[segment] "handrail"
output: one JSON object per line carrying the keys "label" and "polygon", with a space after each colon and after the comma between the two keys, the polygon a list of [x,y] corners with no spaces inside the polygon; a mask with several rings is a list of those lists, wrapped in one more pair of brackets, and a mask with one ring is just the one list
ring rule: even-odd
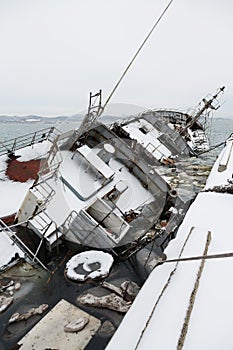
{"label": "handrail", "polygon": [[37,263],[43,268],[47,271],[48,271],[47,267],[42,263],[28,247],[28,246],[24,244],[24,243],[16,234],[13,230],[11,230],[0,218],[0,226],[1,230],[3,230],[13,242],[14,243],[23,251],[25,255],[25,259],[27,258],[33,263],[35,259]]}
{"label": "handrail", "polygon": [[[55,224],[56,232],[58,228],[56,222],[55,222],[51,219],[49,215],[44,212],[39,212],[36,216],[33,217],[33,220],[41,227],[40,230],[42,233],[42,241],[45,237],[45,239],[49,238],[46,236],[47,231],[48,231],[52,224]],[[46,216],[49,221],[45,221],[47,220],[41,216],[41,213],[42,213]],[[43,224],[37,219],[40,218],[43,222]]]}
{"label": "handrail", "polygon": [[77,217],[78,214],[76,210],[72,210],[68,215],[66,219],[65,218],[63,225],[62,225],[65,229],[67,224],[68,224],[67,230],[69,229],[71,222],[70,224],[70,219],[71,221],[72,217],[74,213]]}
{"label": "handrail", "polygon": [[49,127],[51,128],[47,128],[41,129],[32,133],[30,133],[2,142],[0,142],[0,155],[7,154],[10,152],[13,152],[19,149],[23,148],[27,146],[32,146],[33,144],[47,140],[51,141],[60,134],[60,131],[54,127]]}
{"label": "handrail", "polygon": [[[39,209],[42,210],[51,200],[54,195],[55,195],[56,191],[46,182],[40,182],[42,183],[38,183],[37,186],[33,187],[32,190],[36,195],[37,196],[36,192],[40,195],[41,195],[42,198],[39,199],[42,201],[40,205],[39,204]],[[48,187],[46,190],[46,186]]]}
{"label": "handrail", "polygon": [[[52,176],[57,172],[58,172],[62,159],[61,155],[59,153],[59,148],[58,144],[59,140],[63,139],[63,134],[59,134],[54,138],[53,143],[48,153],[44,163],[38,174],[38,178],[36,182],[35,181],[35,186],[45,181]],[[58,155],[60,156],[57,160],[56,157]],[[65,133],[66,138],[68,133]],[[55,161],[56,158],[56,163]]]}

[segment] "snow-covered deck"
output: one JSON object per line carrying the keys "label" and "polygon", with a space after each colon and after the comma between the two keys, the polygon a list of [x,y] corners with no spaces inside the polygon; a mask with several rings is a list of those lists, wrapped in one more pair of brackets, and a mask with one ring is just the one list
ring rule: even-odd
{"label": "snow-covered deck", "polygon": [[161,134],[154,126],[144,119],[138,119],[140,120],[135,120],[135,121],[125,125],[122,127],[125,131],[129,133],[131,139],[136,139],[138,143],[139,143],[144,147],[157,159],[159,160],[163,157],[167,158],[171,156],[171,154],[170,150],[159,141],[158,138]]}
{"label": "snow-covered deck", "polygon": [[[90,166],[95,168],[105,179],[107,179],[111,178],[114,174],[114,173],[104,161],[99,157],[95,154],[95,152],[86,145],[81,146],[83,147],[78,148],[76,152],[82,155],[83,158],[87,161]],[[75,153],[73,157],[74,157],[76,153]]]}
{"label": "snow-covered deck", "polygon": [[[147,280],[129,311],[107,347],[107,350],[124,349],[150,349],[152,345],[159,349],[185,349],[189,350],[204,349],[233,349],[233,335],[231,330],[233,322],[233,304],[232,300],[233,290],[232,274],[233,264],[233,258],[222,257],[206,260],[202,259],[180,262],[168,262],[156,267]],[[233,195],[225,193],[204,192],[199,194],[189,210],[179,230],[175,239],[171,241],[165,252],[168,260],[179,258],[218,254],[233,252],[233,238],[231,221],[233,204]],[[218,173],[219,159],[215,165],[208,180],[207,187],[222,184],[227,184],[227,179],[232,178],[233,166],[233,155],[228,160],[227,170]],[[225,149],[219,157],[224,154]]]}
{"label": "snow-covered deck", "polygon": [[[56,190],[56,194],[50,203],[47,210],[48,214],[57,222],[62,222],[65,218],[66,214],[62,208],[67,207],[68,213],[72,210],[79,211],[83,208],[90,205],[96,197],[92,196],[98,191],[98,198],[102,198],[107,193],[120,183],[124,183],[126,190],[121,195],[117,202],[117,206],[120,207],[123,212],[131,209],[135,209],[144,202],[150,203],[153,199],[153,195],[146,190],[135,176],[129,172],[129,169],[117,160],[111,159],[109,163],[109,170],[114,176],[111,181],[103,184],[101,178],[96,178],[96,174],[89,171],[85,173],[85,168],[83,168],[81,163],[77,162],[77,158],[72,158],[73,153],[68,151],[62,151],[63,162],[60,169],[61,177],[67,180],[71,187],[61,184],[61,181],[49,181],[50,185]],[[81,196],[84,192],[88,192],[91,196],[87,200]],[[61,205],[61,200],[57,200],[60,196],[63,201],[63,205]]]}
{"label": "snow-covered deck", "polygon": [[[0,206],[0,218],[6,216],[13,214],[17,212],[27,192],[32,185],[34,181],[33,179],[23,183],[12,181],[8,178],[5,174],[8,164],[7,165],[8,156],[3,154],[0,158],[0,190],[1,200],[4,204]],[[47,141],[43,141],[43,142],[30,146],[20,149],[15,152],[15,156],[20,156],[17,161],[23,162],[28,161],[32,159],[39,159],[46,156],[46,154],[51,146],[51,142]]]}

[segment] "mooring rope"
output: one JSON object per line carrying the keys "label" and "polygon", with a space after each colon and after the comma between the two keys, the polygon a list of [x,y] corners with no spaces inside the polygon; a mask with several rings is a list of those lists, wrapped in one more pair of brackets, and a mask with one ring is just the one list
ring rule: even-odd
{"label": "mooring rope", "polygon": [[161,264],[167,263],[178,262],[191,261],[198,260],[202,260],[202,259],[206,260],[213,259],[228,258],[232,258],[233,256],[233,252],[228,252],[230,253],[211,254],[211,255],[200,256],[196,256],[184,258],[180,258],[164,260]]}
{"label": "mooring rope", "polygon": [[[190,319],[193,308],[195,301],[200,281],[204,267],[205,261],[204,257],[202,260],[198,271],[193,289],[190,296],[188,308],[186,312],[186,315],[184,320],[183,325],[177,345],[177,350],[182,350],[184,344],[188,329]],[[203,257],[207,255],[208,250],[211,240],[211,233],[209,230],[208,232],[205,247],[203,254]]]}
{"label": "mooring rope", "polygon": [[[178,263],[181,262],[189,261],[202,260],[198,274],[202,275],[201,274],[204,266],[204,262],[207,260],[211,259],[232,258],[233,258],[233,252],[224,253],[207,255],[207,253],[209,245],[211,238],[211,233],[209,230],[207,236],[206,247],[202,256],[195,256],[183,258],[181,258],[181,256],[183,252],[188,240],[190,236],[193,231],[194,227],[192,227],[183,245],[178,258],[165,260],[160,264],[171,263],[177,262],[174,268],[171,272],[159,296],[156,301],[150,314],[147,320],[146,324],[141,333],[137,343],[134,349],[135,350],[137,350],[146,329],[152,317],[156,307],[158,304],[164,292],[168,286],[170,282],[172,277],[176,271],[178,266]],[[193,291],[190,297],[190,305],[191,303],[191,299],[194,300],[195,296]],[[194,288],[195,290],[198,288],[198,284],[200,279],[200,276],[197,283],[197,280]],[[191,305],[190,308],[189,312],[191,313]],[[177,349],[181,349],[183,348],[178,348],[178,344]]]}
{"label": "mooring rope", "polygon": [[142,49],[153,32],[165,14],[171,5],[174,0],[170,0],[170,1],[157,20],[151,29],[142,43],[136,52],[126,68],[122,74],[120,78],[114,87],[112,91],[106,101],[103,107],[100,112],[99,116],[101,115],[115,92],[121,82],[127,73],[131,66]]}
{"label": "mooring rope", "polygon": [[[149,323],[160,300],[163,294],[168,286],[170,282],[172,277],[176,271],[178,266],[179,261],[177,259],[177,262],[174,268],[171,272],[162,290],[155,303],[149,316],[145,325],[145,326],[141,332],[140,336],[135,347],[135,350],[137,350],[140,343]],[[190,230],[188,235],[183,245],[179,254],[179,258],[180,258],[189,239],[194,229],[194,227],[193,226]]]}

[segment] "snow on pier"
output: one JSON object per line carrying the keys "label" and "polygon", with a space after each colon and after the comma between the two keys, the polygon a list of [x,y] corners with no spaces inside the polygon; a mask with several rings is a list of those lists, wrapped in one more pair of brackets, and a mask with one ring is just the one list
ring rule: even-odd
{"label": "snow on pier", "polygon": [[[233,238],[231,221],[233,204],[233,195],[224,191],[220,193],[213,191],[209,192],[209,187],[232,184],[233,162],[233,154],[228,158],[227,167],[219,172],[219,165],[226,154],[226,150],[223,150],[212,170],[207,183],[206,190],[199,194],[189,210],[174,240],[170,243],[165,251],[168,260],[177,259],[177,261],[164,263],[155,268],[140,291],[129,311],[107,347],[107,350],[124,349],[150,349],[152,344],[159,349],[185,349],[189,350],[204,349],[233,349],[233,335],[231,329],[233,321],[233,305],[232,301],[233,289],[232,274],[233,258],[228,256],[218,258],[217,255],[233,252]],[[183,261],[179,259],[197,257],[188,261]],[[205,259],[206,255],[213,258]]]}

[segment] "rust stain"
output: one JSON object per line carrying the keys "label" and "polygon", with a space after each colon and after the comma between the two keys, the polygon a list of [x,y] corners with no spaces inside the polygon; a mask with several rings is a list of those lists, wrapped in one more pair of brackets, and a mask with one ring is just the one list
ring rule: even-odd
{"label": "rust stain", "polygon": [[10,180],[19,182],[23,183],[29,180],[29,179],[33,179],[35,180],[40,169],[44,162],[44,160],[42,159],[33,160],[21,162],[16,159],[10,159],[8,162],[8,166],[6,172],[6,174]]}
{"label": "rust stain", "polygon": [[14,222],[16,213],[13,213],[13,214],[6,216],[5,216],[1,218],[0,219],[7,225],[12,225]]}

